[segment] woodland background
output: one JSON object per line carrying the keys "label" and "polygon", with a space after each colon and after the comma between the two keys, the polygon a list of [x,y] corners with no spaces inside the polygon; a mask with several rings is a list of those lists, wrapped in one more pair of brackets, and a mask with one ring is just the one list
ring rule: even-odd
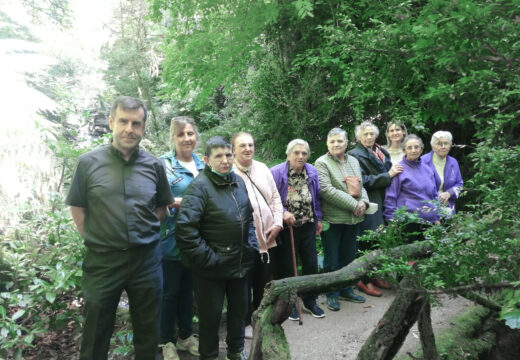
{"label": "woodland background", "polygon": [[[168,150],[169,119],[177,114],[195,117],[203,141],[214,134],[230,136],[240,130],[251,132],[257,140],[257,158],[270,164],[283,161],[286,143],[299,136],[311,145],[311,162],[326,151],[326,133],[337,125],[347,130],[352,146],[354,125],[371,118],[382,130],[378,143],[385,144],[384,129],[388,120],[403,120],[409,131],[422,137],[429,152],[429,140],[434,130],[450,130],[455,138],[451,155],[458,159],[466,185],[456,217],[428,237],[440,250],[416,275],[426,289],[447,289],[470,285],[481,290],[492,284],[502,289],[494,295],[502,310],[496,315],[514,329],[520,328],[519,264],[520,235],[518,209],[520,197],[520,1],[413,0],[196,0],[123,0],[83,2],[74,0],[21,0],[14,4],[4,0],[0,2],[0,31],[3,119],[0,140],[0,358],[44,358],[52,356],[72,357],[81,319],[80,269],[84,248],[63,202],[77,155],[108,141],[107,116],[111,103],[119,93],[143,98],[150,111],[144,148],[158,156]],[[132,336],[124,312],[119,320],[113,355],[129,353]],[[396,272],[395,263],[389,260],[380,269]],[[381,245],[389,247],[397,244],[386,235]],[[50,353],[44,356],[36,352],[43,348]]]}

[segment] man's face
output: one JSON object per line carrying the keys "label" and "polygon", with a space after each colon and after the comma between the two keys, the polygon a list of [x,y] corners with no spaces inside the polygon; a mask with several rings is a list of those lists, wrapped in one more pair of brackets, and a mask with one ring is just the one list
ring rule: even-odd
{"label": "man's face", "polygon": [[235,143],[233,149],[233,154],[236,160],[240,165],[245,166],[249,166],[253,159],[255,153],[255,149],[254,142],[252,137],[248,135],[242,135],[235,138]]}
{"label": "man's face", "polygon": [[231,148],[223,147],[213,148],[209,157],[205,156],[204,159],[205,161],[212,169],[221,174],[226,174],[232,169],[233,163],[233,154]]}
{"label": "man's face", "polygon": [[110,128],[113,132],[113,146],[120,151],[125,156],[129,156],[139,144],[142,138],[145,129],[144,114],[144,110],[141,108],[134,110],[124,110],[118,107],[113,118],[111,115],[109,118],[109,124]]}

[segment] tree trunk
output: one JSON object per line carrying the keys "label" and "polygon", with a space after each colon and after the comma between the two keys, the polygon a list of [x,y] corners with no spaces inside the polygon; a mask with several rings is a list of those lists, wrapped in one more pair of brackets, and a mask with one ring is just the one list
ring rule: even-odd
{"label": "tree trunk", "polygon": [[413,290],[409,290],[414,284],[406,278],[401,281],[401,287],[404,288],[399,291],[394,300],[365,343],[358,354],[357,359],[362,360],[375,360],[392,359],[401,347],[410,329],[417,320],[427,300],[424,296]]}
{"label": "tree trunk", "polygon": [[427,299],[419,316],[418,322],[418,326],[420,333],[420,338],[423,352],[424,360],[438,360],[439,356],[437,350],[433,331],[431,321],[431,303]]}

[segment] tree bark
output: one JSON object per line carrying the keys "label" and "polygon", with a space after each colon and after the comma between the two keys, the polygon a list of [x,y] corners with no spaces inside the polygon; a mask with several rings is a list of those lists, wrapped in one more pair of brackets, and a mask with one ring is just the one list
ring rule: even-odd
{"label": "tree bark", "polygon": [[423,295],[413,290],[413,284],[407,277],[401,281],[401,287],[406,288],[400,290],[392,303],[369,337],[365,342],[358,354],[357,359],[362,360],[375,360],[392,359],[401,347],[410,329],[417,320],[427,300]]}
{"label": "tree bark", "polygon": [[432,327],[431,318],[431,305],[429,300],[426,300],[422,310],[419,315],[418,324],[419,331],[423,354],[425,360],[438,360],[439,356],[437,351],[435,339]]}

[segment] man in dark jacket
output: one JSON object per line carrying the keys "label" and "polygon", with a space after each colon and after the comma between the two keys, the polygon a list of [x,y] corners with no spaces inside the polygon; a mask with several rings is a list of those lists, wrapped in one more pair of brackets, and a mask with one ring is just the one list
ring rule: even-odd
{"label": "man in dark jacket", "polygon": [[199,313],[199,347],[200,359],[218,359],[218,332],[224,299],[227,298],[227,333],[228,359],[239,360],[247,358],[244,349],[243,323],[247,310],[248,301],[247,292],[247,272],[252,266],[254,257],[258,252],[258,248],[253,221],[252,210],[245,185],[242,179],[233,172],[233,157],[231,145],[224,137],[214,136],[207,141],[204,159],[206,166],[185,192],[176,223],[176,235],[182,262],[192,269],[195,295]]}

